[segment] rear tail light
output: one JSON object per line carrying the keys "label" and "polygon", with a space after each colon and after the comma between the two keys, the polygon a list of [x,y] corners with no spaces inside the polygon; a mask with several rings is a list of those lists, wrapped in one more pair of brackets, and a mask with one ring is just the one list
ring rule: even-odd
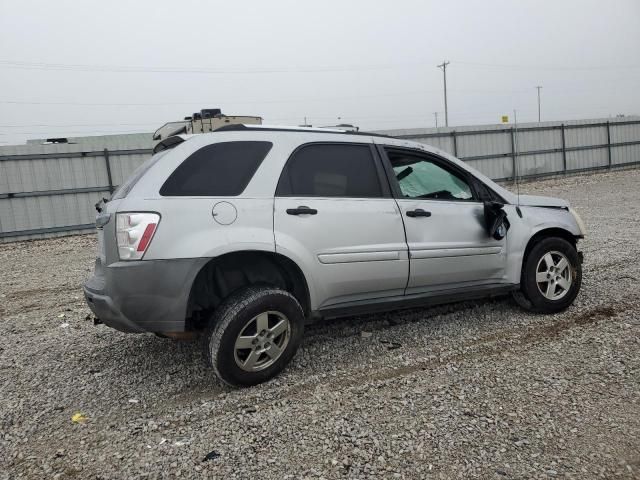
{"label": "rear tail light", "polygon": [[138,260],[142,258],[150,243],[157,228],[160,218],[159,214],[151,213],[118,213],[116,219],[116,229],[117,243],[120,260]]}

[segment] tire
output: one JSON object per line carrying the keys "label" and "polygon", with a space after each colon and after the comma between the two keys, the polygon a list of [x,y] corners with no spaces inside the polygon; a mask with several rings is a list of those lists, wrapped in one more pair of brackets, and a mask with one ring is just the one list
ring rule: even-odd
{"label": "tire", "polygon": [[225,383],[233,387],[254,385],[267,381],[280,373],[294,356],[302,340],[304,329],[304,313],[298,301],[288,292],[271,286],[250,286],[231,295],[217,308],[210,320],[205,339],[205,357],[219,378]]}
{"label": "tire", "polygon": [[[514,298],[521,307],[527,310],[543,313],[556,313],[564,310],[572,304],[580,290],[582,274],[581,265],[576,248],[570,242],[558,237],[549,237],[541,240],[533,246],[526,259],[522,269],[520,291],[514,293]],[[567,263],[565,267],[563,260]]]}

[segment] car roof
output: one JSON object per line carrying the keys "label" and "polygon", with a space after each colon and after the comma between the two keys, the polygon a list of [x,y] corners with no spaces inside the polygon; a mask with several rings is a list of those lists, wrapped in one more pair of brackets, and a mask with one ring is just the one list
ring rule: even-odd
{"label": "car roof", "polygon": [[368,132],[362,132],[336,128],[307,127],[272,125],[237,124],[236,124],[220,127],[211,133],[227,131],[267,131],[290,132],[306,133],[311,132],[318,133],[337,134],[378,137],[393,138],[389,136]]}
{"label": "car roof", "polygon": [[[235,124],[220,127],[210,132],[201,134],[180,134],[168,137],[156,144],[153,150],[154,154],[164,150],[172,148],[185,141],[195,137],[201,137],[205,136],[209,138],[214,142],[217,135],[231,132],[240,134],[245,133],[249,134],[253,132],[258,133],[262,133],[273,132],[286,135],[293,134],[320,134],[345,136],[344,141],[360,142],[367,138],[383,138],[394,140],[394,137],[368,132],[357,132],[335,128],[323,128],[271,125]],[[406,140],[405,143],[411,143]]]}

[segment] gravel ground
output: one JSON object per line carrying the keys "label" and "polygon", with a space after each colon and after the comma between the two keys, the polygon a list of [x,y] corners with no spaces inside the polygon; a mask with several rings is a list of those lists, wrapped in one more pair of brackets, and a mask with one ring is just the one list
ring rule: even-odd
{"label": "gravel ground", "polygon": [[[149,335],[127,335],[92,323],[79,286],[91,272],[96,239],[91,235],[0,245],[0,478],[372,478],[640,478],[640,199],[640,169],[523,184],[522,192],[566,197],[581,212],[590,232],[581,246],[586,255],[582,291],[573,307],[559,315],[525,314],[508,298],[340,320],[309,327],[302,347],[291,366],[278,379],[251,389],[231,390],[219,384],[210,370],[206,369],[197,344],[176,342]],[[87,419],[73,424],[71,417],[80,411]]]}

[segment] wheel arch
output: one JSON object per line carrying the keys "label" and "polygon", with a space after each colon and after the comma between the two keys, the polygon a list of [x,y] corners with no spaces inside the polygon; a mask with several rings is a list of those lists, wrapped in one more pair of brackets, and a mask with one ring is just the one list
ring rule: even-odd
{"label": "wheel arch", "polygon": [[567,241],[577,249],[577,245],[578,237],[568,230],[560,227],[547,227],[549,228],[544,228],[536,232],[528,241],[524,251],[521,268],[521,272],[526,264],[530,252],[537,243],[546,238],[556,237],[561,238]]}
{"label": "wheel arch", "polygon": [[204,328],[209,316],[221,302],[230,295],[247,286],[260,284],[276,286],[291,293],[300,304],[306,317],[311,313],[311,303],[309,286],[306,276],[296,262],[284,255],[274,252],[258,250],[240,250],[226,253],[211,259],[197,273],[191,286],[186,314],[187,320],[187,329],[191,330]]}
{"label": "wheel arch", "polygon": [[[582,262],[580,254],[577,250],[577,242],[582,237],[566,229],[554,226],[537,231],[529,240],[526,246],[523,257],[520,274],[521,278],[520,283],[520,289],[514,293],[514,298],[519,305],[526,310],[530,311],[546,313],[555,313],[563,310],[569,306],[573,302],[579,291],[581,283],[581,266],[578,264]],[[573,279],[574,281],[570,288],[574,291],[557,300],[550,300],[540,297],[545,295],[539,291],[539,286],[536,286],[537,280],[529,274],[530,272],[527,268],[528,260],[535,247],[547,239],[560,239],[564,240],[574,248],[578,263],[577,268],[576,275]],[[530,265],[535,266],[534,262]],[[537,272],[536,268],[533,273]]]}

